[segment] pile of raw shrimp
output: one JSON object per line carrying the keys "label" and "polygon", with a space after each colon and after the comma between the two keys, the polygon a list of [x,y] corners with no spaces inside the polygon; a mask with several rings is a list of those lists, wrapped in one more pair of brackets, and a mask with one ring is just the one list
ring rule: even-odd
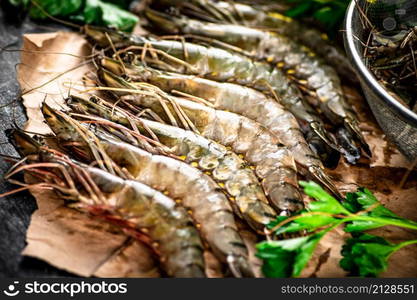
{"label": "pile of raw shrimp", "polygon": [[248,250],[239,232],[237,222],[242,222],[262,239],[268,234],[267,225],[279,216],[288,215],[303,209],[303,197],[297,182],[302,178],[318,182],[337,197],[341,197],[325,167],[336,167],[340,155],[353,164],[363,155],[370,155],[369,148],[359,128],[355,113],[346,102],[339,76],[354,77],[344,55],[317,31],[280,15],[243,4],[204,0],[155,0],[142,12],[152,36],[127,35],[119,32],[86,26],[83,30],[94,50],[96,95],[86,98],[71,96],[66,99],[67,110],[56,110],[43,103],[42,112],[54,135],[49,137],[30,137],[18,129],[8,133],[21,154],[26,157],[25,164],[13,170],[9,176],[23,169],[40,180],[39,185],[53,189],[80,210],[103,217],[119,226],[132,229],[158,254],[161,268],[168,277],[206,277],[203,252],[208,249],[224,265],[225,276],[250,277],[255,275],[248,259]]}

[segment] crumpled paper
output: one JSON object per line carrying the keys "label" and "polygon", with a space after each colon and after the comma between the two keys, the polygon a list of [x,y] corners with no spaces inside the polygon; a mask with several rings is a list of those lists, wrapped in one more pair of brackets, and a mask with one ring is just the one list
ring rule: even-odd
{"label": "crumpled paper", "polygon": [[[82,276],[115,277],[154,277],[159,275],[154,263],[154,259],[147,248],[139,242],[133,240],[115,227],[63,206],[61,201],[49,193],[32,191],[38,203],[39,209],[33,214],[27,237],[28,245],[23,254],[39,258],[57,267]],[[66,32],[58,32],[47,34],[35,34],[25,35],[23,49],[36,52],[22,52],[21,63],[18,69],[18,79],[23,91],[23,97],[29,120],[25,129],[37,133],[50,133],[49,129],[43,122],[40,106],[43,100],[57,108],[63,105],[63,99],[72,86],[71,93],[76,93],[84,75],[91,71],[92,65],[87,63],[90,47],[80,34]],[[363,97],[354,89],[346,88],[347,97],[359,116],[361,128],[364,132],[373,153],[372,159],[363,159],[354,167],[341,162],[337,169],[329,171],[341,192],[354,191],[359,185],[368,188],[389,208],[401,216],[417,221],[417,180],[415,172],[411,172],[401,188],[400,183],[411,164],[388,142],[376,123]],[[347,236],[340,227],[327,236],[319,245],[302,276],[307,277],[343,277],[347,274],[339,267],[340,252],[343,241]],[[417,277],[417,245],[404,248],[390,258],[389,269],[381,276],[388,277]],[[414,232],[388,227],[375,232],[394,242],[415,236]],[[244,237],[251,251],[251,259],[259,273],[259,260],[254,257],[256,238],[250,231],[244,230]],[[211,277],[220,277],[220,266],[209,252],[205,254],[210,266],[207,272]],[[83,58],[62,54],[70,53]]]}

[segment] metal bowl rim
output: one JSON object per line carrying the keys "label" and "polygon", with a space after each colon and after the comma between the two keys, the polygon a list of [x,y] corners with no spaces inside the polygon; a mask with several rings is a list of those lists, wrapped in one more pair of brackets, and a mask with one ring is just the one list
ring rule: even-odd
{"label": "metal bowl rim", "polygon": [[358,52],[354,43],[353,28],[352,24],[353,20],[353,15],[356,5],[357,0],[352,0],[347,12],[345,23],[345,40],[347,45],[346,49],[352,57],[352,62],[359,74],[362,80],[375,92],[377,96],[385,102],[393,109],[399,114],[407,121],[411,123],[415,127],[417,127],[417,114],[412,111],[397,101],[394,97],[390,95],[384,87],[380,84],[372,73],[365,65],[360,54]]}

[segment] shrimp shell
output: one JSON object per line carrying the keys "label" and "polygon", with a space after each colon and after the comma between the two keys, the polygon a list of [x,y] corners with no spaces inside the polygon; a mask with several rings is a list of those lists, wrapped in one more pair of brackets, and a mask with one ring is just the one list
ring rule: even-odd
{"label": "shrimp shell", "polygon": [[[197,128],[200,134],[225,146],[229,146],[234,152],[242,155],[247,162],[255,166],[255,172],[262,181],[263,188],[270,200],[272,205],[276,210],[293,212],[302,209],[303,203],[298,189],[297,172],[293,156],[289,152],[281,143],[279,139],[258,123],[245,117],[232,113],[215,109],[190,101],[176,97],[168,96],[179,105]],[[168,121],[166,112],[156,97],[135,94],[120,96],[123,100],[142,107],[150,108]],[[111,87],[129,87],[134,90],[135,87],[105,71],[98,76]],[[166,104],[172,115],[177,116],[170,102]]]}
{"label": "shrimp shell", "polygon": [[196,97],[207,99],[212,107],[216,109],[228,111],[242,115],[259,123],[267,128],[280,139],[293,155],[297,164],[306,170],[336,194],[338,194],[337,190],[332,181],[325,173],[322,163],[309,147],[294,116],[276,101],[253,89],[230,83],[221,83],[190,75],[185,75],[165,72],[142,66],[138,67],[132,66],[125,66],[124,70],[119,63],[113,60],[104,57],[101,61],[101,65],[115,74],[121,75],[125,74],[133,80],[138,81],[145,81],[157,86],[166,92],[177,91],[183,92]]}
{"label": "shrimp shell", "polygon": [[172,153],[178,156],[184,161],[201,170],[214,179],[219,185],[228,195],[239,216],[246,220],[253,229],[263,234],[265,226],[275,219],[276,213],[273,208],[269,206],[268,201],[256,176],[253,172],[238,155],[228,150],[223,146],[194,133],[180,128],[159,123],[139,118],[134,119],[130,116],[111,109],[102,105],[98,105],[91,100],[87,101],[80,98],[72,97],[72,101],[67,104],[76,111],[91,113],[129,127],[131,122],[135,122],[138,129],[142,131],[144,127],[150,129],[158,138],[162,144],[169,147]]}
{"label": "shrimp shell", "polygon": [[[60,184],[48,175],[43,178],[44,182],[57,186],[54,190],[61,193],[64,191],[64,198],[81,203],[78,207],[88,212],[104,210],[104,214],[109,214],[119,220],[118,224],[122,221],[152,239],[150,245],[158,253],[163,268],[169,276],[178,277],[205,277],[204,269],[203,246],[198,233],[185,209],[177,205],[174,200],[151,188],[137,181],[125,180],[99,169],[73,161],[66,157],[59,157],[52,152],[29,156],[29,162],[34,163],[55,163],[61,165],[60,169],[52,167],[42,167],[42,171],[46,169],[63,178],[69,178],[78,188],[69,195],[66,193],[67,181]],[[83,189],[82,179],[76,175],[81,174],[88,177],[98,190],[101,197],[99,203],[89,196],[88,189]],[[25,147],[29,144],[35,145],[35,141],[22,132],[16,131],[12,134],[15,142],[20,148]],[[40,152],[40,145],[36,145]],[[65,172],[68,176],[62,176]]]}
{"label": "shrimp shell", "polygon": [[[236,275],[253,276],[247,260],[247,250],[240,236],[234,219],[233,212],[228,200],[211,178],[200,171],[179,160],[164,156],[152,154],[129,144],[118,142],[100,133],[99,145],[115,164],[127,172],[136,180],[163,192],[167,192],[171,198],[180,200],[183,206],[192,211],[192,216],[197,223],[203,236],[217,257],[224,262],[228,263]],[[85,141],[79,136],[74,127],[64,120],[62,116],[44,104],[42,108],[45,119],[52,130],[62,142],[71,142],[70,146],[76,142],[88,148]]]}
{"label": "shrimp shell", "polygon": [[[133,35],[129,36],[119,32],[111,31],[105,31],[88,26],[84,27],[85,33],[99,45],[103,47],[109,44],[109,37],[117,47],[128,47],[118,51],[118,55],[123,57],[125,61],[135,64],[143,59],[154,67],[168,71],[197,75],[217,81],[227,81],[251,87],[265,93],[272,93],[288,110],[292,112],[299,121],[305,122],[328,144],[337,149],[332,138],[323,126],[321,120],[303,99],[300,91],[279,69],[275,68],[264,62],[257,62],[245,56],[214,47],[208,47],[187,42],[147,39],[143,37]],[[155,50],[165,53],[165,56],[158,56]],[[146,58],[146,53],[153,53],[152,58]],[[135,54],[138,50],[140,54]]]}
{"label": "shrimp shell", "polygon": [[354,113],[347,105],[338,75],[334,69],[326,64],[307,48],[301,46],[285,36],[270,32],[249,28],[240,25],[220,24],[203,22],[186,18],[178,18],[148,9],[145,15],[158,26],[171,33],[191,34],[216,39],[244,50],[252,57],[275,64],[283,69],[309,90],[314,92],[319,101],[319,106],[321,110],[333,124],[338,126],[343,125],[361,142],[365,151],[370,155],[370,151],[359,128],[359,123]]}
{"label": "shrimp shell", "polygon": [[[328,64],[334,67],[341,76],[353,83],[357,84],[358,80],[352,67],[343,51],[329,41],[327,35],[322,33],[316,29],[305,25],[296,20],[274,11],[264,11],[255,6],[241,3],[222,1],[200,0],[183,1],[181,0],[153,0],[152,4],[167,6],[173,5],[177,10],[189,16],[212,22],[240,24],[246,26],[266,30],[290,37],[294,41],[306,46],[325,59]],[[207,11],[206,7],[214,7],[214,9],[223,12],[221,15],[213,13],[213,9]],[[203,14],[199,13],[199,7],[205,13]],[[229,18],[224,17],[229,14]],[[195,5],[191,7],[190,3]]]}

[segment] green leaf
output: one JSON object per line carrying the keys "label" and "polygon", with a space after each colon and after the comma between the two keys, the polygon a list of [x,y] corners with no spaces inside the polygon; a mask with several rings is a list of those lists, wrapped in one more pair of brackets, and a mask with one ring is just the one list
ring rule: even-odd
{"label": "green leaf", "polygon": [[[50,15],[54,16],[63,17],[68,16],[74,13],[81,8],[82,4],[82,0],[70,0],[66,1],[46,0],[35,0],[35,3],[39,5],[45,11]],[[45,19],[49,17],[36,5],[32,5],[30,11],[30,17],[37,19]]]}
{"label": "green leaf", "polygon": [[367,216],[373,218],[373,220],[355,220],[353,221],[345,227],[345,231],[349,232],[358,231],[363,231],[376,228],[387,225],[388,222],[395,222],[398,224],[402,224],[412,226],[417,226],[417,222],[410,221],[402,218],[383,206],[369,190],[364,188],[359,188],[357,192],[353,193],[347,193],[346,200],[343,204],[344,207],[352,213],[357,213],[368,210],[366,213],[360,214],[360,216]]}
{"label": "green leaf", "polygon": [[310,236],[290,239],[279,241],[270,241],[259,243],[257,246],[257,256],[263,260],[263,264],[262,268],[263,274],[267,277],[277,278],[288,277],[295,277],[299,276],[313,254],[315,248],[324,235],[324,231]]}
{"label": "green leaf", "polygon": [[[307,215],[303,216],[301,215],[296,219],[287,223],[275,230],[275,234],[278,235],[285,233],[292,233],[299,232],[305,230],[311,232],[317,229],[322,227],[333,223],[338,220],[330,216],[322,215]],[[271,229],[282,222],[284,220],[289,218],[287,217],[278,217],[276,221],[271,222],[268,226],[269,229]]]}
{"label": "green leaf", "polygon": [[302,245],[296,256],[292,274],[293,277],[298,277],[307,264],[311,257],[317,245],[321,239],[324,235],[325,234],[315,234],[309,238],[307,242]]}
{"label": "green leaf", "polygon": [[333,223],[337,221],[334,217],[326,215],[306,215],[296,219],[294,222],[304,226],[305,229],[313,230],[324,226]]}
{"label": "green leaf", "polygon": [[365,234],[361,231],[388,225],[394,225],[413,229],[417,229],[416,223],[402,218],[383,206],[369,190],[360,187],[357,192],[347,194],[345,201],[341,204],[318,185],[313,182],[299,182],[304,187],[305,193],[316,200],[310,203],[305,210],[291,217],[281,216],[267,226],[271,229],[283,223],[274,233],[277,235],[285,233],[296,233],[320,231],[309,236],[277,241],[267,241],[257,245],[257,256],[263,260],[262,271],[266,277],[298,277],[310,259],[315,248],[323,236],[328,232],[343,223],[348,223],[344,230],[352,233],[353,238],[347,240],[342,250],[343,259],[339,262],[342,268],[357,276],[376,276],[387,268],[389,256],[402,247],[417,242],[417,241],[406,241],[397,245],[391,244],[380,237]]}
{"label": "green leaf", "polygon": [[135,25],[138,21],[138,17],[120,8],[114,4],[108,3],[98,0],[86,0],[86,4],[83,12],[86,24],[95,24],[104,25],[116,28],[123,31],[131,31]]}
{"label": "green leaf", "polygon": [[[339,23],[339,19],[341,12],[335,9],[328,6],[326,6],[316,11],[313,15],[313,17],[320,21],[324,26],[331,27],[331,28],[335,27]],[[344,12],[341,13],[344,15]]]}
{"label": "green leaf", "polygon": [[317,212],[322,212],[332,214],[348,214],[348,212],[343,205],[338,202],[335,198],[330,195],[322,188],[318,184],[314,182],[307,182],[301,181],[300,184],[304,188],[304,192],[309,196],[315,199],[317,201],[313,201],[308,204],[307,209],[308,211]]}
{"label": "green leaf", "polygon": [[356,220],[357,221],[353,221],[347,224],[344,229],[345,232],[349,232],[364,231],[378,228],[386,225],[386,222],[381,221],[381,222],[374,221],[370,221]]}
{"label": "green leaf", "polygon": [[302,3],[295,7],[290,9],[286,12],[286,15],[289,17],[296,17],[304,15],[305,13],[311,9],[312,5],[312,3],[306,2],[304,3]]}
{"label": "green leaf", "polygon": [[30,4],[29,15],[35,19],[47,19],[48,15],[59,18],[64,18],[81,23],[112,27],[124,31],[132,31],[138,21],[138,17],[121,8],[127,8],[131,0],[109,0],[105,1],[101,0],[68,0],[64,1],[50,0],[8,0],[14,5],[23,5],[27,8]]}
{"label": "green leaf", "polygon": [[349,193],[351,192],[347,193],[345,199],[342,204],[348,211],[352,213],[356,213],[362,210],[363,206],[357,201],[357,197],[358,197],[356,193]]}
{"label": "green leaf", "polygon": [[354,276],[369,277],[376,277],[380,273],[386,270],[388,263],[387,261],[390,254],[396,250],[396,245],[391,244],[384,239],[380,237],[367,234],[357,234],[352,238],[348,239],[342,249],[341,253],[343,258],[340,262],[340,266]]}
{"label": "green leaf", "polygon": [[285,250],[276,245],[272,244],[275,242],[263,242],[257,245],[258,252],[256,256],[263,260],[262,271],[264,276],[272,278],[280,278],[289,277],[292,272],[292,267],[294,259],[294,254],[290,251]]}
{"label": "green leaf", "polygon": [[287,10],[285,14],[290,17],[299,18],[312,18],[321,23],[330,35],[334,36],[338,31],[342,25],[347,8],[351,0],[286,0],[286,2],[290,3],[290,9]]}

